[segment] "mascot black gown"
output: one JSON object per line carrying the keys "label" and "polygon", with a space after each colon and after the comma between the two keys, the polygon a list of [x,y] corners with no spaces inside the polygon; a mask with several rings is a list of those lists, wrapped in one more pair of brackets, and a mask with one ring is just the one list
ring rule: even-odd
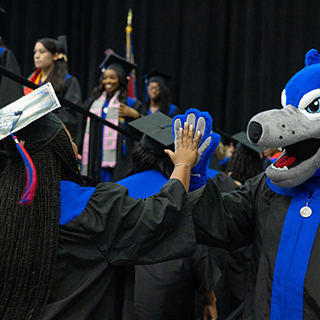
{"label": "mascot black gown", "polygon": [[[293,76],[287,84],[282,94],[282,109],[274,109],[259,113],[250,120],[247,129],[247,136],[254,145],[269,148],[282,148],[282,153],[278,160],[267,168],[265,172],[246,182],[239,191],[234,191],[222,196],[216,185],[210,180],[201,179],[201,172],[192,172],[190,200],[193,205],[193,216],[198,242],[231,250],[253,243],[250,274],[247,284],[243,315],[243,319],[302,320],[320,319],[320,233],[319,229],[320,213],[320,59],[318,51],[313,49],[306,53],[305,67]],[[216,146],[216,135],[208,131],[203,134],[203,141],[199,148],[200,161],[207,162],[212,149],[208,151],[212,145]],[[201,120],[206,121],[201,112],[187,111],[186,115],[175,117],[175,134],[184,121],[196,124]]]}

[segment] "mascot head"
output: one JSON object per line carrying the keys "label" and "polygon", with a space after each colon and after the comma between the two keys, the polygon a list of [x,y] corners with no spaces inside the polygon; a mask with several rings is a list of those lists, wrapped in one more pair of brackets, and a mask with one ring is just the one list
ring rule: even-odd
{"label": "mascot head", "polygon": [[274,109],[259,113],[250,120],[247,129],[247,134],[248,138],[254,145],[269,148],[275,148],[282,147],[283,152],[276,162],[270,165],[266,171],[267,175],[274,184],[280,187],[287,188],[297,186],[304,182],[311,177],[320,174],[320,131],[320,56],[317,50],[311,49],[306,55],[304,68],[294,75],[286,85],[281,98],[283,109]]}

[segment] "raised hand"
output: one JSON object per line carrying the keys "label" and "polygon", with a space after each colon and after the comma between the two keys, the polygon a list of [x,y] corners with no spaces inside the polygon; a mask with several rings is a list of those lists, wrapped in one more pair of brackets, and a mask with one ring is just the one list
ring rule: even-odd
{"label": "raised hand", "polygon": [[174,136],[175,146],[177,146],[178,133],[183,123],[187,122],[188,124],[196,127],[195,132],[200,132],[201,136],[201,141],[198,150],[197,154],[197,158],[191,172],[190,191],[196,190],[205,184],[207,180],[207,172],[208,164],[210,160],[211,156],[217,147],[220,141],[220,135],[212,132],[212,118],[208,112],[201,112],[198,110],[193,108],[188,110],[184,115],[178,115],[173,119],[174,123],[174,127],[173,132]]}
{"label": "raised hand", "polygon": [[201,135],[199,131],[194,138],[194,127],[185,122],[184,128],[180,127],[178,134],[177,133],[175,152],[173,152],[170,150],[165,150],[173,162],[175,166],[174,170],[170,178],[175,178],[180,180],[183,184],[187,192],[189,190],[189,186],[191,169],[195,162],[197,157],[198,151],[198,147]]}

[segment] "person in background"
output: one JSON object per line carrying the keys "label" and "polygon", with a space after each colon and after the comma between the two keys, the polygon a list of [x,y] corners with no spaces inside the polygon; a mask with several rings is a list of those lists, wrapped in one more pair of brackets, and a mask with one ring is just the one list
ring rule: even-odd
{"label": "person in background", "polygon": [[[100,84],[94,88],[90,96],[84,103],[83,107],[93,113],[117,126],[130,131],[128,124],[131,121],[137,119],[146,114],[146,110],[140,101],[132,98],[128,97],[127,82],[127,77],[130,71],[137,66],[130,63],[110,49],[106,51],[106,56],[99,67],[101,70]],[[131,150],[135,143],[134,139],[127,137],[121,133],[104,125],[102,131],[102,154],[100,176],[100,181],[116,181],[125,177],[128,168]],[[86,121],[83,142],[83,146],[79,148],[82,156],[81,174],[85,176],[88,172],[89,131],[90,129],[90,117]]]}
{"label": "person in background", "polygon": [[[23,92],[22,85],[0,74],[0,108],[4,107],[17,99],[23,96]],[[5,68],[14,73],[20,75],[20,68],[18,63],[14,55],[11,50],[7,47],[3,41],[0,35],[0,65]]]}
{"label": "person in background", "polygon": [[[192,256],[151,265],[135,266],[135,273],[134,302],[136,319],[143,320],[165,320],[194,319],[195,306],[194,301],[196,292],[202,295],[203,303],[201,313],[201,319],[212,319],[217,319],[216,300],[213,289],[221,275],[217,262],[207,246],[197,245],[196,251]],[[140,143],[133,149],[130,169],[127,177],[116,183],[127,187],[130,196],[136,199],[143,199],[156,193],[161,189],[162,185],[168,181],[174,167],[164,149],[173,149],[172,119],[161,112],[157,112],[130,123],[131,126],[143,134]]]}
{"label": "person in background", "polygon": [[[0,109],[14,101],[19,98],[23,96],[23,92],[22,85],[0,74]],[[20,75],[20,68],[18,63],[14,55],[10,49],[6,46],[0,35],[0,66],[1,66],[16,74]],[[4,168],[8,159],[7,155],[3,141],[0,141],[0,173]],[[6,12],[4,9],[0,8],[0,16]]]}
{"label": "person in background", "polygon": [[[70,320],[133,319],[134,315],[125,311],[124,306],[127,301],[127,269],[135,264],[152,263],[185,257],[193,254],[195,247],[194,229],[187,196],[190,179],[190,168],[195,162],[200,133],[193,140],[193,128],[187,124],[180,132],[175,152],[166,151],[175,165],[169,181],[163,187],[158,194],[143,201],[130,198],[125,187],[111,183],[100,183],[95,188],[82,186],[82,179],[78,171],[77,160],[77,147],[63,123],[45,107],[51,107],[46,96],[42,105],[36,104],[42,114],[32,115],[29,109],[34,107],[33,103],[25,103],[25,97],[20,100],[21,113],[17,114],[15,107],[6,106],[7,121],[1,125],[1,137],[5,137],[11,159],[0,178],[1,231],[0,244],[1,261],[0,270],[2,287],[1,292],[0,319],[53,319]],[[26,180],[28,188],[24,188],[26,177],[26,165],[34,187],[29,188],[30,179]],[[42,99],[38,90],[35,99]],[[26,156],[21,157],[20,151]]]}
{"label": "person in background", "polygon": [[[250,267],[250,262],[252,249],[252,245],[248,245],[230,252],[219,248],[215,248],[219,256],[221,262],[222,274],[219,285],[217,288],[216,293],[218,301],[218,313],[224,316],[220,319],[223,319],[233,312],[245,299],[245,291],[247,280],[248,271]],[[241,185],[245,183],[246,180],[255,176],[263,172],[262,161],[262,156],[263,148],[253,146],[248,140],[245,132],[240,132],[231,136],[231,140],[235,142],[236,146],[234,151],[227,163],[227,171],[229,176]]]}
{"label": "person in background", "polygon": [[167,83],[172,77],[162,72],[155,70],[151,70],[145,77],[145,82],[146,90],[145,94],[146,96],[145,98],[148,111],[148,114],[151,114],[155,112],[160,111],[165,114],[172,118],[181,112],[177,106],[170,103],[170,92]]}
{"label": "person in background", "polygon": [[[212,248],[216,252],[221,267],[222,275],[215,289],[217,300],[217,308],[219,316],[219,320],[225,319],[238,307],[242,304],[245,298],[245,293],[252,252],[252,245],[250,244],[233,251],[229,251],[219,248]],[[247,138],[246,133],[242,131],[228,138],[235,143],[235,149],[228,162],[226,168],[229,178],[233,179],[241,186],[249,179],[254,177],[264,171],[263,166],[263,158],[262,154],[264,149],[252,145]],[[221,192],[225,191],[220,187]]]}
{"label": "person in background", "polygon": [[247,138],[246,133],[242,131],[232,136],[232,139],[236,140],[237,144],[235,150],[233,154],[230,158],[227,164],[227,172],[229,176],[243,184],[245,183],[247,179],[252,178],[264,171],[263,164],[263,155],[264,149],[260,147],[253,146]]}
{"label": "person in background", "polygon": [[273,163],[281,156],[282,152],[282,148],[268,148],[270,149],[265,149],[263,152],[264,157],[263,164],[263,168],[265,169],[272,163]]}
{"label": "person in background", "polygon": [[[66,36],[59,36],[58,39],[44,38],[38,40],[35,45],[34,50],[34,61],[35,71],[29,76],[28,80],[38,85],[41,85],[50,82],[55,90],[56,94],[78,105],[82,105],[82,98],[80,86],[78,80],[73,76],[68,73],[67,42]],[[80,127],[82,116],[80,113],[70,107],[61,106],[63,107],[54,112],[64,123],[76,143],[79,144],[81,138]],[[33,91],[31,88],[24,87],[24,95],[28,94]]]}

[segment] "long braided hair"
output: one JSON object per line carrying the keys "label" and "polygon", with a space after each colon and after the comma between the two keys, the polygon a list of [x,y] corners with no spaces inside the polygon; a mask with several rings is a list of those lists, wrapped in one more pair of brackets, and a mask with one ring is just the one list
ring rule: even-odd
{"label": "long braided hair", "polygon": [[263,171],[262,160],[259,156],[259,154],[255,152],[244,153],[236,149],[230,159],[227,163],[227,172],[233,179],[238,181],[244,184],[247,179],[252,178],[259,174]]}
{"label": "long braided hair", "polygon": [[77,171],[77,162],[67,133],[62,129],[52,141],[40,150],[30,155],[37,171],[38,184],[34,201],[31,205],[19,206],[18,202],[24,187],[26,176],[23,160],[17,159],[10,160],[0,178],[0,269],[0,319],[40,319],[48,300],[55,270],[58,248],[60,208],[60,180],[64,179],[76,182],[81,184],[81,179]]}

